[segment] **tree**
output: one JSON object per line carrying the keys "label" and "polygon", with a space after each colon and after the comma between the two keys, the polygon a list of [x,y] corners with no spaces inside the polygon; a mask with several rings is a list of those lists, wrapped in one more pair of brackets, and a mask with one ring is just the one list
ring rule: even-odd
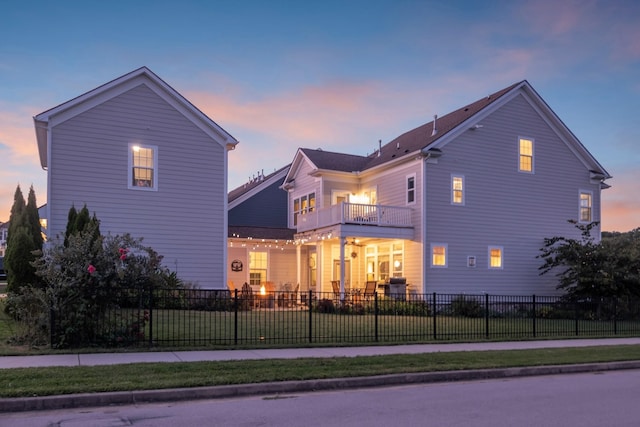
{"label": "tree", "polygon": [[[36,258],[34,252],[42,248],[42,239],[34,193],[32,187],[29,196],[29,205],[26,205],[19,184],[14,194],[14,202],[12,206],[7,241],[7,249],[5,255],[5,268],[7,272],[7,292],[18,292],[21,287],[37,285],[39,281],[34,268],[31,264]],[[37,227],[32,226],[32,221],[38,224]]]}
{"label": "tree", "polygon": [[69,209],[65,234],[64,242],[64,246],[67,247],[69,243],[69,237],[77,232],[75,228],[76,224],[76,219],[78,214],[73,203],[70,209]]}
{"label": "tree", "polygon": [[581,239],[570,239],[558,236],[544,239],[545,244],[538,257],[544,260],[543,265],[539,267],[542,275],[554,271],[559,279],[558,289],[566,291],[568,297],[573,298],[640,296],[640,228],[628,233],[605,233],[601,241],[597,242],[591,234],[592,229],[599,223],[580,224],[575,221],[570,221],[581,233]]}
{"label": "tree", "polygon": [[36,250],[41,250],[43,245],[43,240],[36,198],[35,192],[32,185],[29,192],[25,212],[27,217],[27,221],[34,244]]}
{"label": "tree", "polygon": [[74,206],[71,207],[68,214],[68,220],[65,233],[64,245],[68,246],[70,236],[78,234],[89,229],[92,231],[93,239],[96,240],[100,237],[99,221],[94,213],[91,218],[88,208],[87,208],[86,203],[78,213]]}

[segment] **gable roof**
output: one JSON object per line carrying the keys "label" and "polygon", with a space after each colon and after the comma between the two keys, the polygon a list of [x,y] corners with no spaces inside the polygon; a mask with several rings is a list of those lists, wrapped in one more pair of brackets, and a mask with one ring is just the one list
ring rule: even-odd
{"label": "gable roof", "polygon": [[228,209],[233,209],[236,205],[258,193],[273,184],[274,182],[281,181],[289,170],[290,164],[289,164],[268,175],[260,175],[256,178],[232,190],[228,194],[228,202],[229,204]]}
{"label": "gable roof", "polygon": [[233,150],[238,141],[221,127],[145,66],[135,70],[35,116],[34,123],[41,165],[45,170],[47,167],[48,131],[52,127],[140,85],[145,85],[166,101],[217,142]]}
{"label": "gable roof", "polygon": [[397,137],[369,156],[361,156],[307,149],[300,149],[296,155],[290,171],[286,178],[285,184],[293,180],[294,168],[301,160],[300,153],[318,169],[343,172],[364,171],[386,164],[406,156],[415,156],[416,153],[425,154],[439,149],[458,134],[471,128],[480,120],[519,94],[524,93],[534,107],[580,159],[590,171],[602,176],[606,179],[611,178],[609,174],[564,124],[526,80],[523,80],[440,117],[434,117],[434,121],[428,122]]}

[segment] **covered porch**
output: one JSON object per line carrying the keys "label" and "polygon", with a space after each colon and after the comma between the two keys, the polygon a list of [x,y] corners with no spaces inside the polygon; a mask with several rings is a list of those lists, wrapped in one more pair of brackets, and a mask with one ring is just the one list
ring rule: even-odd
{"label": "covered porch", "polygon": [[299,248],[299,265],[309,265],[309,276],[316,286],[309,287],[317,292],[334,293],[336,298],[343,300],[353,295],[364,295],[371,292],[372,285],[379,294],[396,278],[417,277],[420,263],[415,258],[416,246],[410,208],[378,205],[367,205],[352,203],[342,203],[302,215],[298,219],[297,230],[294,239]]}

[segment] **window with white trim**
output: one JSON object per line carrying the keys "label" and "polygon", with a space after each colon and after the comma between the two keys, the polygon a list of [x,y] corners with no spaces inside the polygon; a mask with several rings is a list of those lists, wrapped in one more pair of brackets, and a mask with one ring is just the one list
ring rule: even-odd
{"label": "window with white trim", "polygon": [[315,210],[316,203],[315,192],[313,192],[294,199],[293,208],[293,212],[294,226],[298,225],[298,216],[311,212]]}
{"label": "window with white trim", "polygon": [[529,138],[519,138],[519,159],[518,170],[521,172],[534,173],[534,140]]}
{"label": "window with white trim", "polygon": [[156,146],[136,144],[129,144],[128,175],[128,188],[132,189],[149,190],[157,190],[157,160],[158,150]]}
{"label": "window with white trim", "polygon": [[464,175],[451,175],[451,203],[455,205],[465,205],[464,182]]}
{"label": "window with white trim", "polygon": [[406,177],[406,203],[409,204],[414,204],[416,201],[416,176],[417,175],[413,174]]}
{"label": "window with white trim", "polygon": [[590,223],[592,220],[592,201],[593,197],[592,192],[588,191],[580,190],[579,209],[579,222],[584,223]]}
{"label": "window with white trim", "polygon": [[503,269],[503,247],[499,246],[488,246],[488,267],[491,269]]}
{"label": "window with white trim", "polygon": [[249,284],[255,287],[259,287],[261,284],[267,280],[267,252],[249,251],[249,270],[250,282]]}
{"label": "window with white trim", "polygon": [[431,246],[431,267],[447,267],[448,263],[447,256],[448,244],[434,243]]}

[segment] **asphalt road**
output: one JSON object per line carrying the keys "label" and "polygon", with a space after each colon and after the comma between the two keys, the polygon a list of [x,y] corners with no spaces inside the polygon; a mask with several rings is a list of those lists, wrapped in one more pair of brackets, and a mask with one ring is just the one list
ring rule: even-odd
{"label": "asphalt road", "polygon": [[0,415],[0,426],[22,427],[49,426],[72,427],[101,427],[134,426],[138,427],[225,426],[418,426],[530,427],[577,426],[583,427],[638,426],[640,418],[640,369],[591,373],[429,384],[392,387],[227,399],[65,410],[10,413]]}

